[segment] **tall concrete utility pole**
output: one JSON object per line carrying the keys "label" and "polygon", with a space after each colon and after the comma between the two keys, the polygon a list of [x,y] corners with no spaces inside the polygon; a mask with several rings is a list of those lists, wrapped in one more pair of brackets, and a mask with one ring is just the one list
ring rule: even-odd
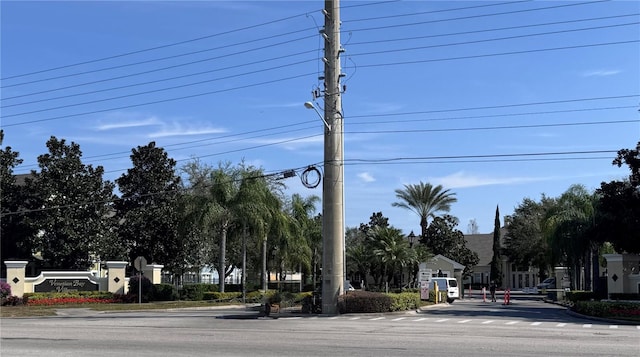
{"label": "tall concrete utility pole", "polygon": [[339,0],[325,0],[325,26],[322,34],[325,40],[325,50],[323,60],[325,64],[324,81],[325,86],[324,99],[324,116],[326,124],[324,135],[324,169],[323,192],[323,221],[322,226],[323,232],[322,301],[322,313],[327,314],[338,314],[338,297],[343,294],[345,278],[344,243],[344,182],[343,159],[343,122],[340,79],[341,78],[340,59],[342,48],[340,44],[340,9]]}

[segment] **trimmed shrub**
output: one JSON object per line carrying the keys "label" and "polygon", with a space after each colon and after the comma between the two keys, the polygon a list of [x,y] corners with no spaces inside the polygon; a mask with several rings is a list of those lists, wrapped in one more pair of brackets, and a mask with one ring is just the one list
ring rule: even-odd
{"label": "trimmed shrub", "polygon": [[184,300],[198,301],[203,300],[204,295],[204,291],[211,292],[208,290],[211,284],[185,284],[180,292],[180,298]]}
{"label": "trimmed shrub", "polygon": [[403,311],[415,309],[420,306],[420,295],[416,292],[404,292],[397,294],[388,294],[392,300],[390,311]]}
{"label": "trimmed shrub", "polygon": [[565,299],[574,303],[578,301],[587,301],[594,300],[595,298],[595,293],[590,291],[570,291],[565,294]]}
{"label": "trimmed shrub", "polygon": [[26,305],[54,305],[75,304],[98,303],[112,303],[117,301],[112,293],[104,291],[70,291],[66,292],[54,292],[32,293],[24,293],[22,304]]}
{"label": "trimmed shrub", "polygon": [[582,314],[591,316],[607,318],[613,318],[630,319],[635,321],[640,320],[640,303],[630,302],[611,302],[589,301],[577,301],[573,309],[575,311]]}
{"label": "trimmed shrub", "polygon": [[242,293],[240,292],[223,292],[225,293],[217,292],[204,292],[203,295],[203,300],[216,301],[220,301],[229,302],[242,297]]}
{"label": "trimmed shrub", "polygon": [[[445,291],[440,290],[439,292],[438,290],[438,303],[441,303],[446,302],[447,298],[447,292]],[[430,289],[429,292],[429,301],[434,302],[435,304],[436,298],[436,294],[434,289]]]}
{"label": "trimmed shrub", "polygon": [[341,296],[340,297],[338,303],[339,311],[342,313],[379,313],[391,311],[392,299],[388,294],[366,291],[353,291]]}
{"label": "trimmed shrub", "polygon": [[173,301],[177,300],[179,296],[176,287],[172,284],[155,284],[154,286],[153,301]]}
{"label": "trimmed shrub", "polygon": [[640,294],[636,293],[611,293],[609,297],[612,300],[629,300],[640,301]]}

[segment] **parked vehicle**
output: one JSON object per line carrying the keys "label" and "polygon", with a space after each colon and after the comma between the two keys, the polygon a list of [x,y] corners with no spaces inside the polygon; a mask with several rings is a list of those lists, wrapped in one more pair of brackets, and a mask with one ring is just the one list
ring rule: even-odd
{"label": "parked vehicle", "polygon": [[440,277],[438,278],[431,278],[429,286],[429,289],[433,289],[435,288],[434,284],[437,284],[439,291],[447,291],[447,303],[453,303],[455,299],[460,298],[460,293],[457,280],[454,278],[450,278]]}
{"label": "parked vehicle", "polygon": [[535,287],[540,290],[545,289],[555,289],[556,287],[556,281],[555,277],[551,277],[546,279]]}

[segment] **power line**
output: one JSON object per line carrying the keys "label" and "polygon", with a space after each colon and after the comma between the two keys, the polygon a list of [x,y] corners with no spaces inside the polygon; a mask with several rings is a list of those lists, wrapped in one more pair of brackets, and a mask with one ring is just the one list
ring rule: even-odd
{"label": "power line", "polygon": [[[36,100],[1,106],[1,108],[5,108],[18,106],[97,93],[151,84],[199,75],[247,66],[309,53],[317,51],[315,50],[309,50],[260,60],[221,68],[156,80],[103,89]],[[504,40],[536,36],[543,36],[568,32],[592,30],[620,26],[627,26],[640,23],[635,21],[634,23],[620,24],[547,32],[506,37],[427,46],[416,47],[405,49],[397,49],[393,51],[402,51],[469,44]],[[423,38],[450,36],[462,34],[504,30],[571,22],[588,21],[621,17],[636,16],[640,14],[633,14],[631,15],[621,15],[597,18],[582,19],[567,21],[499,28],[434,35],[404,38],[370,41],[351,44],[356,45],[408,40]],[[4,98],[4,101],[12,99],[68,89],[120,79],[158,71],[177,66],[172,66],[152,70],[87,82],[30,93]],[[374,52],[355,54],[353,56],[374,54],[379,53],[386,53],[387,51]],[[196,85],[204,82],[201,81],[184,85]],[[217,59],[226,56],[220,56],[204,60]],[[179,66],[200,62],[199,61],[178,65]],[[283,65],[284,66],[299,64],[300,62],[295,63]],[[178,87],[170,87],[165,90],[180,88]],[[237,53],[245,53],[252,50],[248,50]],[[257,48],[262,49],[269,46]],[[229,78],[224,76],[222,79]]]}
{"label": "power line", "polygon": [[518,35],[505,37],[468,41],[444,44],[431,45],[389,50],[383,50],[351,54],[351,57],[377,54],[409,51],[433,48],[454,46],[472,44],[499,41],[508,40],[538,36],[542,36],[572,32],[592,30],[625,26],[638,25],[640,22],[631,22],[622,24],[606,25],[602,26],[585,28],[562,30],[532,34]]}
{"label": "power line", "polygon": [[526,157],[554,156],[563,155],[575,155],[598,154],[616,154],[619,150],[592,150],[590,151],[568,151],[525,153],[499,154],[461,155],[439,156],[406,157],[402,157],[379,159],[345,159],[345,161],[350,162],[373,163],[382,163],[407,160],[445,160],[468,159],[499,158]]}
{"label": "power line", "polygon": [[[312,120],[298,123],[293,123],[274,127],[262,128],[244,132],[194,140],[165,145],[162,148],[179,147],[175,150],[180,150],[192,148],[238,142],[259,137],[281,134],[286,134],[303,130],[311,129],[316,126],[307,126],[299,129],[287,130],[279,132],[248,137],[241,137],[248,134],[261,133],[281,129],[285,129],[308,124],[316,123],[316,120]],[[564,110],[543,111],[519,113],[509,113],[488,115],[453,117],[427,118],[404,120],[382,121],[367,121],[357,122],[349,121],[348,125],[395,124],[406,122],[419,122],[461,120],[468,119],[491,118],[516,116],[557,114],[561,113],[594,111],[628,109],[637,108],[637,106],[618,106],[614,107],[600,107]],[[91,159],[105,158],[104,160],[118,159],[129,156],[130,150],[97,155],[86,156],[82,158],[88,163],[96,161]],[[401,112],[395,113],[368,115],[354,115],[346,117],[345,119],[368,117],[416,115],[417,114],[424,114],[425,112]],[[509,106],[548,104],[548,102],[539,102],[537,103],[522,103]],[[39,166],[36,164],[31,164],[27,165],[17,165],[18,168],[25,169]],[[181,146],[200,143],[214,141],[216,142],[182,147]],[[450,112],[470,109],[468,108],[459,109],[445,110]],[[589,98],[580,100],[587,100],[602,99],[604,98]],[[237,138],[233,140],[219,141],[220,139]],[[127,156],[109,157],[115,155],[127,155]]]}
{"label": "power line", "polygon": [[[27,121],[18,123],[6,124],[3,126],[8,127],[61,119],[116,110],[143,106],[174,101],[235,90],[258,86],[312,75],[315,73],[309,73],[250,84],[235,87],[184,96],[164,99],[144,103],[134,104],[112,108],[80,113]],[[408,61],[389,63],[371,64],[359,65],[359,67],[374,67],[404,65],[431,62],[454,60],[477,58],[538,52],[573,49],[612,45],[627,44],[640,42],[640,40],[630,40],[628,41],[623,41],[582,45],[530,50],[508,52],[457,57]]]}
{"label": "power line", "polygon": [[[638,106],[618,106],[614,107],[608,107],[588,108],[563,110],[545,111],[518,113],[495,114],[489,115],[471,116],[451,117],[433,118],[411,119],[405,120],[383,121],[350,122],[347,125],[363,125],[394,123],[392,124],[407,122],[422,122],[437,121],[464,120],[469,119],[492,118],[503,117],[536,115],[565,113],[572,112],[580,112],[589,111],[606,110],[627,109],[638,108]],[[407,112],[405,113],[376,114],[375,116],[389,116],[412,115],[416,115],[416,112]],[[351,116],[348,118],[361,117],[367,117],[367,115],[363,115],[359,116]]]}
{"label": "power line", "polygon": [[456,36],[459,35],[476,34],[486,32],[490,32],[519,29],[535,27],[565,24],[590,21],[605,20],[626,17],[636,17],[640,15],[640,13],[634,13],[632,14],[627,14],[590,18],[577,19],[543,23],[495,28],[485,29],[479,29],[468,31],[441,34],[417,36],[370,41],[356,42],[349,43],[349,47],[367,44],[377,43],[392,42],[442,37]]}
{"label": "power line", "polygon": [[[153,62],[161,60],[180,57],[192,54],[200,53],[212,50],[236,46],[240,44],[244,44],[305,31],[310,30],[308,29],[297,30],[245,42],[223,46],[215,48],[192,52],[156,59],[93,70],[77,73],[25,82],[0,87],[5,88],[19,86],[39,82],[46,81],[102,71]],[[290,43],[292,41],[296,41],[312,37],[314,36],[308,36],[275,44],[237,52],[231,54],[194,61],[161,68],[98,81],[90,82],[63,88],[57,89],[58,90],[117,79],[140,75],[200,63],[230,56],[249,52],[278,45]],[[460,8],[426,12],[424,13],[448,11],[481,7],[510,4],[510,2],[505,3],[466,7],[468,8]],[[550,9],[558,7],[573,6],[589,4],[594,2],[589,2],[585,3],[581,3],[526,10],[520,10],[516,12]],[[512,13],[510,12],[504,12],[502,13],[488,14],[478,15],[473,17],[493,16]],[[469,17],[435,20],[437,22],[465,19]],[[364,31],[381,29],[378,27],[351,30],[353,31]],[[402,26],[429,23],[434,21],[429,21],[425,22],[397,25],[395,26]],[[22,95],[4,99],[9,99],[26,96]],[[609,1],[611,0],[602,0],[595,2]],[[386,18],[383,16],[374,19]]]}
{"label": "power line", "polygon": [[[530,53],[575,49],[597,47],[601,46],[620,45],[640,42],[640,40],[626,40],[628,41],[623,41],[600,43],[580,45],[549,48],[507,52],[465,56],[454,57],[435,59],[431,59],[407,61],[386,63],[358,65],[359,68],[374,67],[394,66],[401,65],[406,65],[422,63],[446,61],[467,59],[482,58],[498,56],[512,55]],[[394,52],[392,49],[386,52]]]}
{"label": "power line", "polygon": [[159,100],[143,103],[127,105],[118,107],[73,114],[64,115],[60,116],[33,120],[18,123],[8,124],[3,124],[4,127],[9,127],[41,122],[49,121],[86,115],[101,113],[115,110],[126,109],[143,106],[193,98],[201,96],[226,92],[241,89],[265,85],[303,77],[316,74],[314,73],[309,73],[297,75],[255,83],[207,92]]}
{"label": "power line", "polygon": [[73,67],[86,64],[94,63],[107,60],[128,56],[135,54],[161,49],[189,43],[220,36],[268,25],[292,19],[297,17],[306,15],[308,13],[304,13],[261,23],[232,30],[221,32],[215,34],[203,36],[195,38],[163,45],[140,50],[133,51],[120,54],[72,64],[26,73],[2,78],[0,80],[5,80],[37,74]]}
{"label": "power line", "polygon": [[583,122],[540,124],[521,125],[499,126],[479,127],[457,128],[424,129],[388,130],[362,131],[345,131],[346,134],[375,134],[384,133],[388,134],[395,133],[413,133],[436,132],[446,132],[467,131],[494,130],[517,129],[533,128],[554,127],[582,126],[593,125],[618,124],[635,123],[639,123],[640,119],[633,120],[615,120],[605,121]]}
{"label": "power line", "polygon": [[596,3],[612,1],[610,0],[599,0],[597,1],[575,3],[530,9],[518,10],[505,12],[486,14],[474,15],[452,18],[433,20],[424,21],[400,24],[389,25],[349,30],[352,31],[364,31],[383,30],[391,28],[403,27],[420,25],[441,22],[453,21],[495,16],[507,15],[511,14],[545,10],[567,7],[576,6],[588,5]]}
{"label": "power line", "polygon": [[[282,68],[301,64],[316,61],[316,59],[309,59],[277,66],[255,70],[238,74],[190,83],[169,87],[157,89],[134,93],[130,93],[118,96],[71,104],[35,110],[27,112],[22,112],[3,116],[4,118],[13,117],[31,114],[72,107],[98,103],[114,100],[155,93],[202,84],[250,75],[253,74],[282,69]],[[261,63],[259,61],[255,63]]]}
{"label": "power line", "polygon": [[[272,24],[292,19],[303,15],[307,16],[309,12],[291,16],[241,28],[173,43],[169,44],[125,53],[68,65],[61,66],[38,71],[2,78],[0,80],[5,80],[67,68],[123,57],[131,55],[179,45],[219,36]],[[68,75],[72,76],[119,68],[179,57],[240,45],[288,35],[305,31],[313,28],[306,28],[284,33],[247,41],[230,45],[192,52],[140,62],[133,63],[90,71]],[[532,0],[524,0],[526,1],[508,2],[488,5],[474,6],[426,12],[424,13],[450,11],[502,5],[530,1]],[[357,7],[370,6],[398,2],[398,0],[386,1],[364,4],[359,4],[347,6],[342,6],[343,9]],[[66,77],[69,76],[64,76],[39,80],[42,81]],[[35,82],[26,82],[12,85],[10,86],[16,86]],[[366,21],[370,19],[351,20],[354,21]],[[0,88],[11,87],[9,86],[4,86]],[[406,15],[416,15],[414,13]],[[395,16],[387,16],[390,18]]]}

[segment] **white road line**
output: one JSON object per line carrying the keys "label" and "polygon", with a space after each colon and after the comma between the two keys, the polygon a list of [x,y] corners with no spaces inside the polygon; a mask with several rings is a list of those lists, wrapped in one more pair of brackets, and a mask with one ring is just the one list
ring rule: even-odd
{"label": "white road line", "polygon": [[398,318],[392,319],[392,321],[400,321],[405,319],[405,317],[402,317]]}
{"label": "white road line", "polygon": [[339,316],[333,316],[335,317],[331,317],[328,319],[333,320],[340,318]]}
{"label": "white road line", "polygon": [[423,321],[429,319],[427,318],[419,318],[412,321],[416,322]]}
{"label": "white road line", "polygon": [[638,329],[640,330],[640,325],[638,325],[637,328]]}
{"label": "white road line", "polygon": [[375,318],[371,318],[370,321],[375,321],[385,319],[385,317],[379,317]]}
{"label": "white road line", "polygon": [[537,326],[542,324],[542,322],[534,322],[529,325],[533,326]]}
{"label": "white road line", "polygon": [[566,323],[559,323],[555,326],[558,327],[565,327],[566,325]]}
{"label": "white road line", "polygon": [[592,324],[583,324],[583,328],[591,328],[592,326]]}
{"label": "white road line", "polygon": [[448,319],[440,319],[435,322],[444,322],[450,320]]}
{"label": "white road line", "polygon": [[359,317],[354,317],[350,318],[350,320],[357,320],[361,318]]}
{"label": "white road line", "polygon": [[481,323],[484,324],[489,324],[495,321],[493,320],[488,320]]}
{"label": "white road line", "polygon": [[609,328],[612,329],[616,329],[619,327],[616,325],[610,325]]}
{"label": "white road line", "polygon": [[466,323],[472,320],[461,320],[463,321],[458,321],[458,323],[463,324],[461,323]]}
{"label": "white road line", "polygon": [[509,321],[511,322],[507,322],[506,325],[513,325],[518,323],[520,321]]}

